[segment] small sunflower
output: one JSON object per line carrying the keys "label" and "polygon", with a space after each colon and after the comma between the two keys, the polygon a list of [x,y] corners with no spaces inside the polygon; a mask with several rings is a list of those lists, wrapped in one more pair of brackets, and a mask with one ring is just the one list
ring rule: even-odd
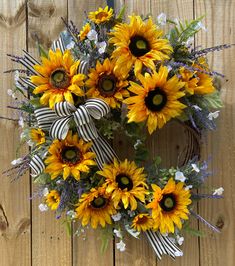
{"label": "small sunflower", "polygon": [[147,193],[146,187],[147,189],[146,180],[146,176],[143,172],[144,168],[138,168],[134,162],[129,162],[126,158],[126,160],[119,163],[115,158],[114,164],[110,165],[105,165],[102,171],[98,171],[97,173],[104,177],[105,177],[105,181],[104,185],[108,193],[112,193],[112,200],[113,198],[115,208],[118,208],[119,203],[122,202],[126,210],[130,204],[131,210],[137,209],[137,199],[144,203],[145,201],[145,196]]}
{"label": "small sunflower", "polygon": [[133,228],[138,231],[145,231],[150,229],[153,228],[153,220],[151,216],[149,214],[145,213],[141,213],[141,214],[136,215],[133,220],[132,225]]}
{"label": "small sunflower", "polygon": [[79,34],[80,41],[82,41],[86,38],[88,33],[90,32],[91,28],[90,24],[88,23],[86,23],[83,27]]}
{"label": "small sunflower", "polygon": [[79,180],[81,172],[86,172],[87,174],[90,170],[89,166],[96,165],[94,159],[96,155],[92,152],[87,151],[91,148],[91,143],[86,143],[81,139],[79,139],[77,134],[73,135],[71,131],[70,131],[67,136],[65,140],[54,140],[48,150],[50,155],[48,157],[45,161],[47,165],[45,171],[45,172],[50,174],[52,180],[59,176],[59,175],[63,175],[63,179],[67,179],[69,176],[73,176],[77,180]]}
{"label": "small sunflower", "polygon": [[92,228],[96,229],[99,224],[103,227],[107,224],[111,224],[112,222],[111,216],[115,214],[116,214],[116,209],[114,207],[110,194],[107,193],[104,187],[103,187],[96,188],[92,188],[89,192],[82,195],[79,201],[78,207],[76,209],[77,217],[82,220],[82,226],[86,226],[90,221]]}
{"label": "small sunflower", "polygon": [[89,17],[90,20],[97,24],[105,23],[106,22],[110,20],[113,14],[113,9],[108,7],[107,5],[103,10],[103,8],[99,8],[97,11],[91,12],[90,12],[88,17]]}
{"label": "small sunflower", "polygon": [[46,139],[45,138],[45,133],[39,128],[32,128],[30,131],[30,139],[31,137],[32,141],[36,143],[36,145],[40,145],[44,143],[45,143]]}
{"label": "small sunflower", "polygon": [[112,108],[120,107],[120,103],[122,102],[124,98],[129,97],[129,93],[126,88],[128,85],[128,81],[123,76],[119,74],[114,70],[115,66],[114,62],[106,58],[102,64],[98,61],[95,69],[90,70],[89,78],[86,82],[86,87],[90,88],[87,93],[87,96],[91,98],[100,98],[107,102]]}
{"label": "small sunflower", "polygon": [[180,219],[187,220],[189,212],[188,207],[191,203],[190,196],[191,196],[189,190],[184,189],[184,183],[180,182],[176,184],[172,177],[168,182],[162,190],[158,185],[152,184],[153,194],[153,200],[145,207],[152,209],[152,216],[154,220],[154,228],[159,229],[161,233],[174,233],[175,228],[174,225],[176,225],[180,230],[182,227],[182,223]]}
{"label": "small sunflower", "polygon": [[60,203],[60,195],[57,190],[52,190],[47,194],[46,198],[46,202],[47,204],[51,209],[52,210],[56,210],[58,207]]}
{"label": "small sunflower", "polygon": [[126,74],[131,70],[132,66],[134,66],[134,71],[136,75],[141,72],[143,65],[153,70],[155,69],[154,61],[168,59],[173,50],[169,43],[168,39],[163,39],[163,32],[156,27],[151,18],[148,19],[147,22],[142,21],[141,16],[130,16],[130,24],[123,23],[115,25],[114,30],[111,34],[110,43],[114,45],[115,49],[113,52],[112,57],[116,62],[116,67],[121,73]]}
{"label": "small sunflower", "polygon": [[179,81],[179,80],[175,75],[169,79],[167,79],[168,75],[168,71],[166,67],[161,66],[158,72],[155,72],[151,75],[147,73],[143,77],[140,73],[138,76],[139,79],[142,84],[142,86],[134,82],[130,82],[131,85],[128,89],[136,95],[128,98],[122,101],[128,105],[129,113],[128,111],[127,117],[129,118],[128,122],[142,122],[147,120],[147,125],[149,133],[152,134],[156,128],[162,128],[164,124],[172,118],[180,115],[182,111],[186,106],[179,101],[178,99],[185,95],[180,89],[184,86],[184,83]]}
{"label": "small sunflower", "polygon": [[31,82],[37,86],[32,93],[37,94],[43,94],[40,98],[40,103],[45,106],[49,105],[50,108],[53,108],[56,103],[64,101],[64,100],[74,104],[73,96],[84,96],[84,92],[81,88],[84,84],[85,75],[81,74],[76,74],[77,69],[80,61],[75,62],[69,50],[64,51],[64,55],[58,48],[55,53],[50,49],[48,58],[42,57],[42,65],[34,65],[34,69],[39,73],[35,76],[31,76]]}

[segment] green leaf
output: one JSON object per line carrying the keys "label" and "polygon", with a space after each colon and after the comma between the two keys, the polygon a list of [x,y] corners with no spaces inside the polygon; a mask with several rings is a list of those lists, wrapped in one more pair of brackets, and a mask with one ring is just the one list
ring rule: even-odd
{"label": "green leaf", "polygon": [[121,9],[117,17],[118,20],[122,20],[125,14],[126,6],[124,5]]}
{"label": "green leaf", "polygon": [[203,102],[202,100],[201,105],[203,108],[212,109],[219,109],[223,107],[223,104],[220,96],[220,92],[218,91],[213,92],[215,93],[208,94],[203,96]]}
{"label": "green leaf", "polygon": [[38,48],[40,57],[44,57],[48,58],[48,51],[45,50],[41,44],[38,44]]}

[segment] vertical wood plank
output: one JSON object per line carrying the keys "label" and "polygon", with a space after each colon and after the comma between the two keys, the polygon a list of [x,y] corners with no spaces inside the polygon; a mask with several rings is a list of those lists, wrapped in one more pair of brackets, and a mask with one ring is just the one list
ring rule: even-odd
{"label": "vertical wood plank", "polygon": [[[234,75],[235,69],[235,64],[234,59],[235,53],[235,49],[231,48],[220,52],[215,52],[209,56],[209,63],[215,71],[225,74],[226,78],[222,82],[222,93],[224,105],[217,123],[217,130],[208,135],[204,152],[204,158],[212,157],[211,167],[213,174],[212,178],[208,178],[207,187],[214,188],[222,186],[225,190],[224,199],[218,201],[206,200],[201,201],[199,207],[199,214],[212,223],[217,225],[221,230],[221,234],[217,234],[206,229],[204,225],[200,223],[200,229],[206,231],[206,237],[200,239],[200,264],[209,266],[220,265],[233,266],[235,259],[234,238],[235,226],[234,222],[235,206],[235,199],[234,195],[235,183],[234,165],[235,161],[235,143],[234,134],[235,126],[234,122],[235,116],[235,93],[234,89],[235,79]],[[206,14],[204,22],[208,32],[202,32],[197,39],[197,45],[202,44],[204,48],[226,43],[234,43],[235,27],[235,0],[224,1],[209,0],[195,0],[195,10],[196,16]]]}
{"label": "vertical wood plank", "polygon": [[[86,231],[86,236],[84,240],[82,236],[73,236],[73,265],[76,266],[90,265],[105,266],[109,266],[113,265],[113,256],[114,258],[113,249],[113,244],[111,239],[110,244],[107,250],[103,255],[101,252],[101,243],[100,234],[102,233],[97,230],[90,229]],[[81,29],[83,21],[85,18],[87,12],[87,15],[90,11],[94,11],[101,7],[106,7],[106,0],[84,0],[80,1],[72,0],[68,0],[68,19],[73,21],[78,28]],[[75,223],[74,228],[74,233],[77,226]]]}
{"label": "vertical wood plank", "polygon": [[[12,183],[9,177],[1,175],[0,198],[0,255],[1,265],[23,265],[27,266],[31,264],[30,233],[30,185],[28,175],[22,176],[20,180]],[[14,54],[20,53],[22,48],[26,48],[26,8],[24,0],[13,0],[11,1],[0,1],[0,30],[1,34],[0,53],[0,71],[1,75],[0,84],[1,89],[0,108],[0,115],[7,117],[17,117],[13,112],[6,108],[7,105],[11,105],[13,101],[7,94],[7,89],[13,89],[14,74],[3,74],[4,71],[15,68],[15,66],[6,55],[7,53]],[[0,173],[10,168],[10,162],[16,158],[16,148],[19,144],[19,132],[17,122],[14,122],[0,119],[1,150],[0,159],[1,163],[0,168]],[[27,150],[25,148],[21,150],[20,155],[26,154]]]}
{"label": "vertical wood plank", "polygon": [[[39,203],[39,199],[33,199],[32,216],[32,265],[57,265],[70,266],[72,262],[71,239],[68,235],[64,224],[63,224],[63,217],[56,221],[55,213],[51,211],[41,214],[38,208]],[[35,41],[38,40],[45,48],[49,48],[54,39],[58,38],[60,31],[62,31],[64,27],[61,17],[67,18],[67,0],[59,0],[55,1],[51,0],[28,0],[28,42],[29,52],[37,58],[38,56],[38,52]]]}

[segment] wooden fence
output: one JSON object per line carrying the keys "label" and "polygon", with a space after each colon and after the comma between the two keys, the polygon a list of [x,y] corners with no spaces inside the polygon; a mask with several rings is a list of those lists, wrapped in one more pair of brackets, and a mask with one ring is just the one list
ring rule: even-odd
{"label": "wooden fence", "polygon": [[[235,48],[212,54],[209,61],[215,71],[224,73],[227,77],[222,81],[224,106],[218,121],[218,127],[216,131],[209,134],[203,138],[202,155],[204,159],[212,157],[211,166],[213,176],[209,178],[207,184],[212,187],[223,186],[225,190],[225,199],[219,201],[203,200],[198,206],[198,212],[203,216],[221,229],[221,234],[214,233],[195,221],[195,227],[206,231],[206,236],[202,238],[187,236],[183,249],[185,255],[174,262],[168,257],[159,262],[145,239],[141,240],[128,239],[126,252],[121,253],[114,249],[115,240],[104,255],[100,254],[100,243],[97,239],[99,235],[91,230],[84,240],[76,236],[68,237],[65,227],[60,220],[56,220],[53,212],[41,213],[38,209],[39,200],[30,201],[34,188],[28,175],[13,183],[5,176],[1,176],[0,191],[0,266],[26,266],[31,265],[50,266],[54,265],[61,266],[77,265],[82,266],[121,266],[136,265],[147,266],[151,265],[212,266],[233,266],[235,262],[235,192],[235,173],[234,169],[235,159],[235,97]],[[13,87],[13,76],[9,74],[2,74],[4,70],[13,68],[12,62],[7,58],[6,53],[22,54],[22,49],[27,49],[31,54],[38,55],[34,44],[37,39],[45,46],[49,47],[52,41],[64,27],[60,17],[71,19],[80,27],[84,16],[84,10],[89,11],[105,5],[104,0],[0,0],[0,82],[1,86],[0,107],[0,116],[11,117],[15,115],[6,106],[11,103],[11,99],[7,94],[7,90]],[[206,14],[204,21],[208,31],[200,33],[195,40],[196,44],[205,47],[226,43],[235,43],[235,0],[115,0],[115,7],[118,11],[124,3],[127,8],[127,13],[150,14],[155,16],[162,12],[166,13],[171,18],[191,19]],[[175,165],[179,154],[185,148],[186,140],[185,132],[179,126],[171,124],[153,136],[148,142],[148,146],[152,154],[161,154],[165,166]],[[15,157],[15,150],[19,142],[19,130],[16,121],[0,120],[1,143],[0,162],[0,172],[8,168],[10,163]],[[121,152],[123,157],[128,154],[125,141],[120,137],[115,140],[114,144]]]}

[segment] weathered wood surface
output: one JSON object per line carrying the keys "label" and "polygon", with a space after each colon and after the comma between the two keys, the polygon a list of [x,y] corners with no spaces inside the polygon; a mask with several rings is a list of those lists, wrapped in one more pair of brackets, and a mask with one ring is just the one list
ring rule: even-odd
{"label": "weathered wood surface", "polygon": [[[204,217],[221,228],[222,233],[217,235],[211,232],[195,221],[195,227],[199,226],[208,233],[206,237],[201,239],[187,236],[183,250],[185,255],[174,262],[168,258],[164,258],[161,262],[157,262],[156,257],[145,239],[139,240],[127,239],[127,252],[121,253],[114,249],[114,241],[104,255],[100,254],[100,248],[99,235],[90,230],[85,241],[76,237],[71,238],[67,235],[65,227],[60,220],[56,220],[53,213],[40,213],[38,209],[38,200],[28,200],[34,191],[28,174],[13,184],[6,176],[1,176],[0,197],[0,265],[6,266],[10,265],[23,266],[31,265],[46,266],[56,265],[67,266],[83,266],[104,265],[111,266],[146,265],[218,266],[223,265],[230,266],[234,265],[235,257],[235,228],[234,224],[235,206],[235,199],[233,193],[235,186],[235,175],[233,169],[235,161],[235,142],[234,136],[235,102],[234,78],[235,65],[234,58],[235,48],[210,55],[210,63],[215,70],[225,74],[229,81],[223,80],[223,93],[224,107],[219,118],[217,131],[211,134],[204,140],[203,151],[203,159],[212,156],[211,168],[214,176],[207,181],[210,186],[223,186],[225,190],[225,199],[218,202],[209,200],[205,200],[199,204],[199,212]],[[104,0],[16,0],[1,0],[0,5],[0,31],[1,35],[0,52],[0,73],[14,66],[6,56],[6,53],[21,54],[21,49],[26,48],[36,56],[35,41],[39,40],[44,46],[49,47],[52,40],[56,38],[63,27],[60,17],[73,20],[77,25],[81,26],[85,10],[89,11],[105,5]],[[215,0],[115,0],[116,11],[125,4],[128,13],[145,14],[151,13],[155,16],[164,11],[170,18],[190,19],[206,14],[205,22],[208,32],[199,34],[195,41],[205,47],[223,43],[234,43],[235,12],[235,0],[219,1]],[[163,160],[163,164],[167,166],[176,165],[178,157],[184,149],[186,144],[185,131],[178,125],[172,124],[155,134],[147,143],[152,156],[161,155]],[[17,122],[5,120],[0,120],[0,131],[3,143],[0,158],[0,173],[9,166],[9,162],[15,158],[15,148],[19,142],[19,133]],[[7,94],[13,83],[13,76],[9,74],[2,74],[1,82],[0,116],[11,117],[15,115],[5,107],[13,101]],[[115,140],[114,147],[127,147],[124,139],[120,138]],[[119,155],[123,157],[128,156],[128,149]]]}

